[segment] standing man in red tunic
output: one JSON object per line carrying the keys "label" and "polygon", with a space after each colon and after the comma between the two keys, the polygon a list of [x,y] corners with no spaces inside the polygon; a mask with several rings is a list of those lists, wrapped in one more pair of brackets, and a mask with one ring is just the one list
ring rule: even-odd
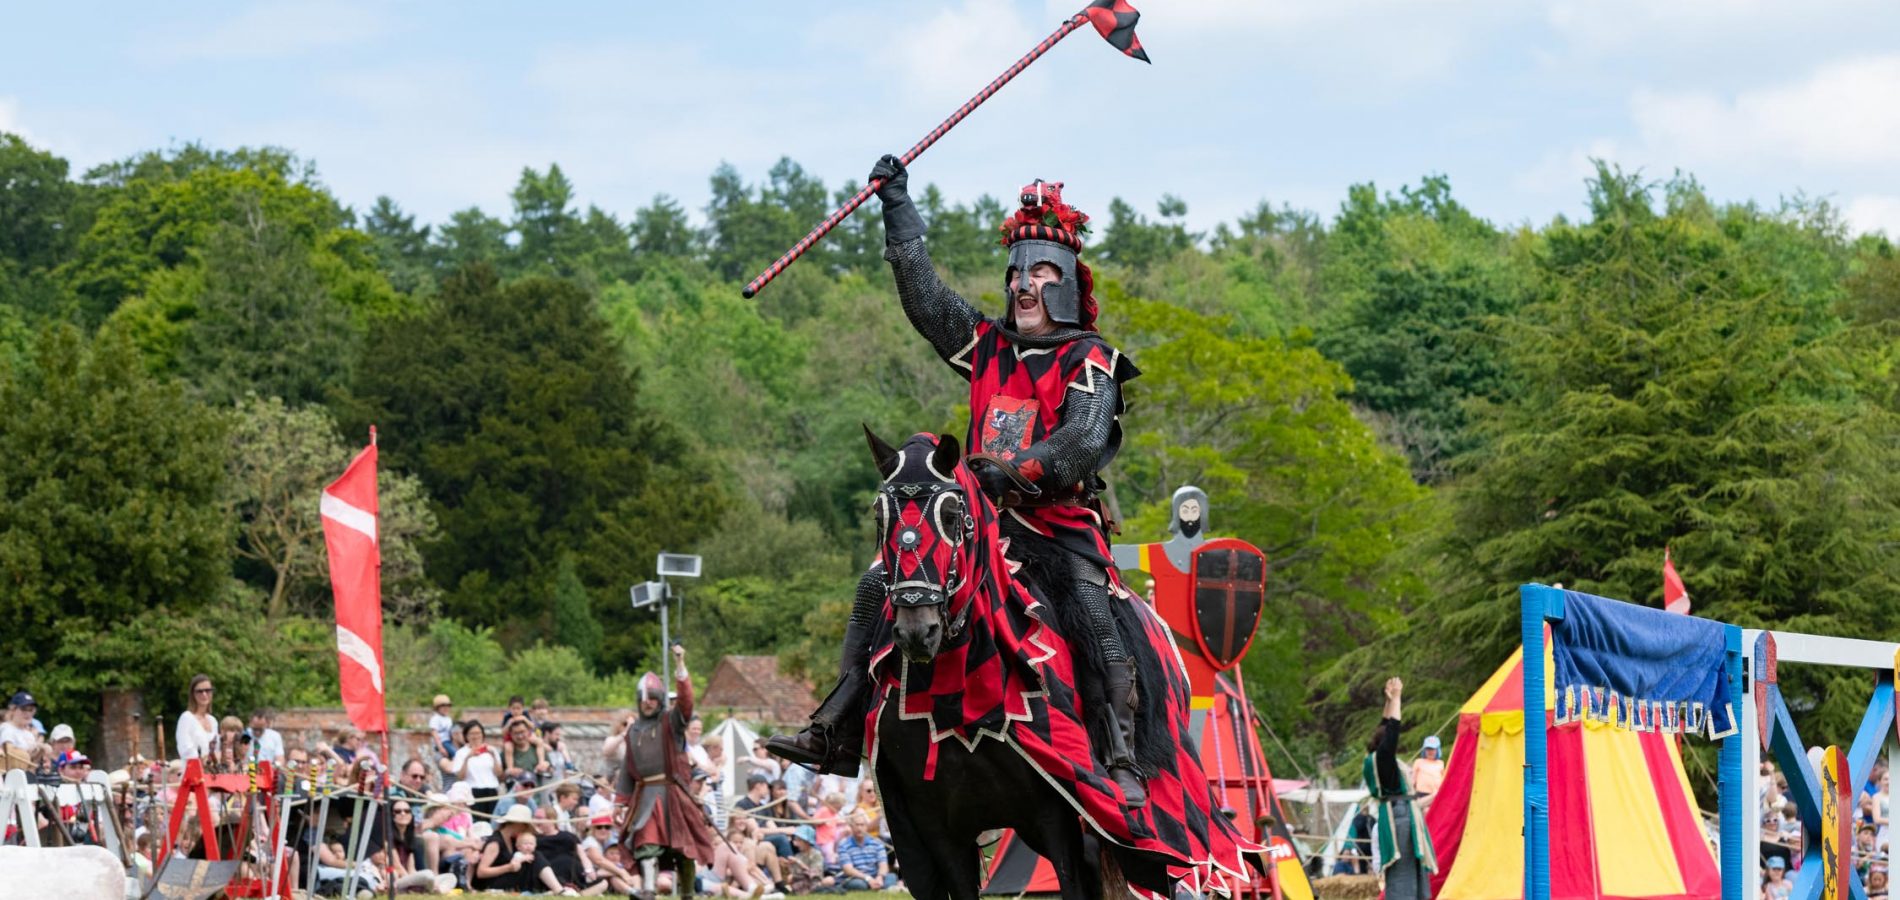
{"label": "standing man in red tunic", "polygon": [[[1137,699],[1135,669],[1115,623],[1113,604],[1131,601],[1114,568],[1098,495],[1106,486],[1098,474],[1116,456],[1121,440],[1122,384],[1137,376],[1139,370],[1096,332],[1092,274],[1077,258],[1088,218],[1063,202],[1060,183],[1034,181],[1019,191],[1019,207],[1001,226],[1010,259],[1003,279],[1008,306],[999,320],[986,317],[939,279],[925,246],[925,224],[907,192],[907,171],[896,157],[886,155],[869,175],[880,180],[887,248],[903,309],[913,326],[945,362],[970,383],[969,468],[1002,511],[1003,533],[1016,547],[1061,559],[1071,577],[1073,591],[1050,602],[1081,604],[1089,634],[1070,636],[1079,649],[1095,655],[1090,668],[1105,673],[1110,726],[1102,756],[1128,807],[1141,807],[1147,798],[1132,751]],[[847,630],[839,683],[802,733],[767,740],[773,753],[830,772],[855,774],[862,749],[869,646],[875,623],[884,614],[883,572],[875,567],[861,581]]]}
{"label": "standing man in red tunic", "polygon": [[677,698],[669,706],[661,678],[650,670],[641,677],[637,714],[626,731],[625,764],[616,789],[628,801],[625,845],[642,864],[646,887],[655,886],[658,858],[671,854],[676,864],[676,884],[682,896],[693,888],[696,862],[711,866],[715,859],[715,837],[708,826],[704,810],[692,796],[689,765],[681,737],[693,715],[693,693],[685,663],[685,648],[677,643],[671,648]]}

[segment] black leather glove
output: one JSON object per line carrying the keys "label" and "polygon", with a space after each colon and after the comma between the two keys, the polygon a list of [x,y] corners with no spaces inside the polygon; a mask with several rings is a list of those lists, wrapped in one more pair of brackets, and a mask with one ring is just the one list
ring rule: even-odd
{"label": "black leather glove", "polygon": [[988,464],[979,464],[970,469],[984,494],[990,498],[992,502],[999,505],[1008,492],[1015,489],[1015,483],[999,467]]}
{"label": "black leather glove", "polygon": [[867,179],[884,179],[876,194],[882,203],[887,245],[901,244],[925,234],[926,229],[920,214],[910,199],[907,188],[908,172],[902,161],[896,156],[888,154],[878,159]]}

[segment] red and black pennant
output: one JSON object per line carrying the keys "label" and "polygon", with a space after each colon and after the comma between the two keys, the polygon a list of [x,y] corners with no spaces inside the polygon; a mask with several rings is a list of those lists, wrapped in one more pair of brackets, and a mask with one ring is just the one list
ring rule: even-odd
{"label": "red and black pennant", "polygon": [[1150,61],[1134,31],[1140,15],[1127,0],[1093,0],[1084,11],[1098,32],[1113,46],[1128,56],[1146,62]]}

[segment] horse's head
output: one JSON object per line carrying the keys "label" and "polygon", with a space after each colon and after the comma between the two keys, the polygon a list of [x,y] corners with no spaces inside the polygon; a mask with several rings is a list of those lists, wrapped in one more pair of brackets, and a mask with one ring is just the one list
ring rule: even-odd
{"label": "horse's head", "polygon": [[924,662],[934,658],[946,638],[955,636],[966,618],[971,598],[962,589],[973,575],[965,550],[977,527],[965,486],[958,481],[960,450],[957,440],[947,435],[917,434],[895,450],[865,429],[882,481],[875,506],[877,539],[888,595],[895,611],[894,636],[897,648],[911,661]]}

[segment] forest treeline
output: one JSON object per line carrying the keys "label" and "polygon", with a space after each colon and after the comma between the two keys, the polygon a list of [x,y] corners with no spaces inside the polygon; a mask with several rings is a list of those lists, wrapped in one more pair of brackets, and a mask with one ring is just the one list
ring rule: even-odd
{"label": "forest treeline", "polygon": [[[962,432],[964,385],[907,326],[896,302],[874,210],[854,217],[752,303],[737,288],[856,187],[825,184],[786,159],[755,183],[721,165],[701,215],[662,195],[632,212],[582,208],[559,166],[524,170],[503,215],[473,208],[424,224],[388,197],[352,210],[325,188],[314,165],[284,150],[176,147],[77,172],[52,151],[0,134],[0,648],[48,709],[92,708],[98,688],[137,685],[175,707],[191,671],[214,671],[228,704],[334,702],[335,669],[316,496],[376,425],[380,439],[391,702],[415,704],[440,689],[469,704],[534,692],[561,702],[623,702],[658,648],[657,625],[626,600],[661,550],[703,554],[706,577],[687,584],[678,632],[706,661],[723,652],[774,653],[828,684],[855,576],[867,560],[872,473],[859,429]],[[1130,388],[1126,446],[1110,472],[1129,541],[1160,538],[1172,489],[1190,482],[1209,492],[1212,532],[1250,539],[1271,556],[1270,602],[1246,678],[1296,770],[1354,744],[1387,674],[1406,676],[1411,716],[1435,730],[1516,641],[1516,585],[1535,580],[1655,604],[1663,549],[1670,546],[1700,615],[1841,635],[1888,636],[1900,612],[1900,426],[1895,372],[1900,260],[1887,238],[1851,235],[1824,201],[1717,204],[1687,175],[1660,180],[1602,165],[1585,185],[1587,217],[1503,227],[1465,209],[1442,176],[1391,191],[1355,184],[1330,214],[1269,205],[1205,233],[1190,230],[1177,197],[1146,214],[1119,200],[1098,214],[1092,247],[1105,333],[1144,369]],[[988,196],[958,202],[929,187],[919,197],[937,265],[977,305],[1000,310],[1002,205]],[[1860,690],[1815,692],[1814,728],[1842,733],[1858,716]]]}

